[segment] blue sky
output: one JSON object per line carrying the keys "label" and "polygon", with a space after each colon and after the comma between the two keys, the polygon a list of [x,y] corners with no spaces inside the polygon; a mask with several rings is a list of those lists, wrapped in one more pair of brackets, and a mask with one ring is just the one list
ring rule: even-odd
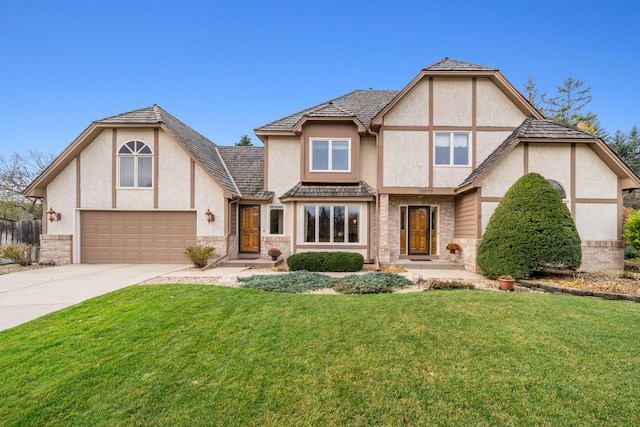
{"label": "blue sky", "polygon": [[425,66],[445,57],[495,67],[521,92],[528,77],[533,76],[539,88],[550,92],[567,77],[583,80],[592,88],[593,101],[589,109],[599,114],[601,124],[610,132],[629,129],[640,122],[640,5],[634,1],[420,1],[236,1],[74,1],[2,0],[0,4],[0,152],[37,150],[58,154],[94,120],[156,103],[219,145],[232,145],[244,134],[250,135],[256,145],[262,145],[252,132],[255,127],[356,89],[401,89]]}

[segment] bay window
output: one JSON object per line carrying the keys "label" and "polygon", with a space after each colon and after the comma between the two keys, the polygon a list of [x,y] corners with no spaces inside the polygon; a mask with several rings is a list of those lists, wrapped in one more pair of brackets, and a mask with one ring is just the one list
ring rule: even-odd
{"label": "bay window", "polygon": [[304,205],[304,222],[305,226],[304,235],[304,241],[308,243],[359,243],[360,205]]}

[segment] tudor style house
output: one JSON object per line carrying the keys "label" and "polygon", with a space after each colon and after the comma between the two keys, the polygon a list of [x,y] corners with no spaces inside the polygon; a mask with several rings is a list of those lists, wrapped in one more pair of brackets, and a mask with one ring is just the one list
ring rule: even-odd
{"label": "tudor style house", "polygon": [[640,187],[640,180],[599,138],[578,129],[546,120],[496,69],[446,58],[423,69],[403,90],[357,90],[254,129],[265,147],[218,147],[156,105],[94,122],[26,189],[26,195],[44,198],[45,211],[54,212],[43,233],[41,258],[64,262],[182,262],[182,248],[196,242],[215,246],[218,254],[233,258],[265,257],[269,247],[279,247],[285,257],[297,252],[335,250],[358,252],[377,265],[400,264],[406,260],[448,259],[447,243],[455,242],[461,246],[454,259],[468,270],[477,271],[476,252],[489,219],[507,189],[524,174],[536,171],[548,179],[561,195],[574,218],[582,240],[583,270],[619,270],[623,269],[622,191]]}

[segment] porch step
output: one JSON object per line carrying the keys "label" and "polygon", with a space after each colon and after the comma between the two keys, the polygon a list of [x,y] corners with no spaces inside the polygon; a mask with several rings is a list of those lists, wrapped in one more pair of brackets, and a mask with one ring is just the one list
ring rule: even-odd
{"label": "porch step", "polygon": [[390,266],[400,267],[406,269],[415,269],[438,270],[464,270],[464,264],[451,261],[443,260],[428,260],[430,261],[422,260],[415,261],[407,260],[399,260],[399,261],[388,263],[380,263],[381,268],[385,267]]}
{"label": "porch step", "polygon": [[275,261],[265,258],[258,259],[225,259],[220,261],[217,265],[220,267],[235,267],[258,268],[270,268],[278,266],[282,264],[284,260],[280,259]]}

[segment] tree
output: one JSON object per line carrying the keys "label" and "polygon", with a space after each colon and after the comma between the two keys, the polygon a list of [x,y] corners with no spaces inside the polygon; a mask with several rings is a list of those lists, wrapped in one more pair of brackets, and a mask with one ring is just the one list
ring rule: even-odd
{"label": "tree", "polygon": [[588,132],[598,135],[603,131],[598,121],[597,113],[589,112],[583,112],[584,108],[592,101],[591,91],[591,87],[584,87],[584,82],[580,80],[575,80],[571,77],[567,78],[561,86],[556,86],[556,95],[548,98],[546,92],[540,93],[536,86],[533,78],[529,77],[524,89],[528,100],[535,107],[547,118],[557,122],[577,127]]}
{"label": "tree", "polygon": [[561,265],[576,270],[580,265],[582,256],[581,249],[581,241],[570,213],[557,192],[545,178],[536,173],[528,173],[514,183],[500,202],[490,220],[478,250],[477,262],[486,277],[493,278],[503,275],[510,275],[516,278],[527,278],[533,272],[550,265]]}
{"label": "tree", "polygon": [[33,150],[29,150],[25,156],[15,152],[8,156],[0,155],[0,220],[14,220],[37,219],[42,218],[42,206],[38,199],[27,199],[22,193],[26,188],[48,165],[53,159],[53,154]]}
{"label": "tree", "polygon": [[253,146],[253,143],[251,142],[251,138],[249,137],[245,134],[246,135],[242,135],[240,139],[235,145],[236,146]]}
{"label": "tree", "polygon": [[619,130],[615,133],[613,137],[609,139],[608,144],[613,150],[636,174],[640,174],[640,135],[636,125],[634,125],[629,133],[624,133]]}

